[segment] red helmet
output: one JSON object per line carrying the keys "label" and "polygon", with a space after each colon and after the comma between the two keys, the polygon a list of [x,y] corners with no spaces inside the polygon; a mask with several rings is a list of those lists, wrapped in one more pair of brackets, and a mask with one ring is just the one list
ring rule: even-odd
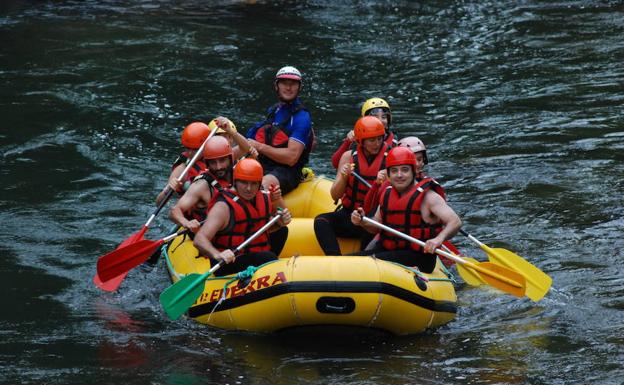
{"label": "red helmet", "polygon": [[246,158],[241,160],[235,165],[233,175],[233,180],[244,180],[248,181],[261,182],[263,177],[263,169],[260,163],[254,159]]}
{"label": "red helmet", "polygon": [[385,128],[382,122],[377,117],[373,116],[365,116],[358,119],[355,124],[354,132],[356,139],[359,143],[364,139],[377,137],[384,136],[385,132]]}
{"label": "red helmet", "polygon": [[232,156],[233,153],[230,145],[228,140],[224,137],[220,136],[213,136],[208,142],[204,148],[204,158],[208,160],[209,159],[215,159],[227,156]]}
{"label": "red helmet", "polygon": [[205,124],[201,122],[193,122],[185,127],[182,134],[181,141],[183,146],[190,149],[197,149],[201,146],[208,136],[210,132],[209,127]]}
{"label": "red helmet", "polygon": [[416,159],[415,155],[409,148],[405,147],[393,147],[389,152],[387,156],[385,164],[387,169],[394,166],[404,165],[408,165],[412,167],[412,170],[414,170],[416,163]]}

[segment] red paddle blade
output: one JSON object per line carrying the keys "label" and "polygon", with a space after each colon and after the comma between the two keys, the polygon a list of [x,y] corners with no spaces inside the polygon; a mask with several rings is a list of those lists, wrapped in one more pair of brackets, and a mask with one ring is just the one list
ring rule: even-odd
{"label": "red paddle blade", "polygon": [[[94,284],[99,288],[105,291],[112,292],[117,290],[117,289],[125,278],[127,274],[127,271],[122,274],[118,276],[113,279],[103,282],[100,278],[96,272],[96,274],[93,279]],[[133,234],[122,242],[117,248],[118,249],[139,241],[143,239],[144,235],[148,229],[148,226],[143,226],[139,231]]]}
{"label": "red paddle blade", "polygon": [[123,281],[128,273],[126,272],[110,280],[103,282],[97,274],[94,276],[93,281],[94,284],[103,291],[112,292],[116,291]]}
{"label": "red paddle blade", "polygon": [[127,272],[147,260],[159,246],[163,244],[164,240],[154,241],[144,239],[137,242],[111,252],[99,258],[97,265],[97,270],[99,278],[105,282]]}

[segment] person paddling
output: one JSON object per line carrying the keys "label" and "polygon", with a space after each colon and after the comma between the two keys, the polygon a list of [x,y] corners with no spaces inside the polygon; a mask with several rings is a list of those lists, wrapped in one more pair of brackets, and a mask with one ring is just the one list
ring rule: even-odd
{"label": "person paddling", "polygon": [[330,189],[331,196],[335,200],[341,199],[342,207],[336,211],[318,215],[314,221],[315,234],[319,244],[326,255],[342,255],[337,237],[361,238],[363,249],[372,238],[368,233],[364,233],[350,221],[351,211],[361,206],[371,183],[376,179],[379,170],[385,168],[385,158],[390,148],[383,140],[385,129],[383,123],[377,118],[373,116],[366,116],[359,119],[354,126],[357,148],[353,151],[349,150],[342,155],[335,180]]}
{"label": "person paddling", "polygon": [[[234,168],[233,173],[234,185],[230,188],[220,192],[214,204],[208,213],[207,218],[194,238],[194,244],[202,255],[210,259],[213,267],[222,260],[226,263],[223,267],[216,271],[215,275],[219,276],[233,274],[243,270],[250,266],[258,266],[276,259],[278,255],[270,250],[269,237],[265,232],[246,246],[237,257],[233,250],[268,222],[275,211],[268,193],[259,189],[263,178],[263,170],[261,164],[256,160],[248,158],[238,162]],[[277,223],[276,227],[270,229],[269,232],[286,227],[291,220],[291,214],[287,208],[283,208],[281,217]]]}
{"label": "person paddling", "polygon": [[256,159],[259,153],[252,147],[250,145],[245,137],[238,132],[234,123],[229,119],[225,117],[219,116],[210,121],[208,126],[211,131],[216,128],[216,135],[221,136],[227,139],[232,149],[233,157],[234,159],[238,159],[244,156],[249,155]]}
{"label": "person paddling", "polygon": [[175,223],[190,230],[195,233],[199,230],[201,221],[205,219],[209,205],[218,191],[231,187],[232,183],[232,170],[234,163],[233,152],[227,139],[221,136],[214,136],[206,145],[204,149],[204,158],[208,168],[198,176],[195,179],[188,189],[178,201],[171,209],[169,213],[169,218]]}
{"label": "person paddling", "polygon": [[394,235],[362,220],[365,215],[364,209],[360,207],[351,213],[351,220],[354,225],[361,226],[371,233],[380,233],[380,239],[371,250],[360,251],[356,254],[373,255],[380,259],[388,260],[408,266],[416,266],[422,271],[428,273],[432,272],[436,263],[435,250],[458,232],[462,224],[461,219],[445,201],[430,178],[425,178],[419,181],[416,178],[416,156],[410,149],[403,147],[395,147],[389,152],[386,163],[390,186],[383,191],[379,207],[374,215],[374,220],[408,235],[425,242],[424,248]]}
{"label": "person paddling", "polygon": [[168,184],[159,194],[156,199],[156,204],[159,205],[167,194],[169,188],[182,195],[186,189],[197,175],[207,169],[203,159],[198,159],[189,170],[184,180],[178,182],[178,177],[182,174],[188,163],[193,157],[210,133],[210,128],[205,123],[199,122],[193,122],[185,127],[181,136],[181,141],[185,149],[174,162],[172,166],[172,170],[168,179]]}
{"label": "person paddling", "polygon": [[[397,146],[397,135],[390,128],[392,121],[391,109],[388,103],[382,98],[375,97],[367,100],[363,103],[361,110],[361,117],[368,116],[375,116],[381,120],[385,128],[384,142],[391,147]],[[331,158],[333,167],[337,169],[342,154],[348,150],[353,150],[355,147],[355,138],[354,131],[352,130],[348,132],[348,133],[340,147],[334,153]]]}
{"label": "person paddling", "polygon": [[278,98],[279,102],[268,109],[268,113],[265,119],[252,127],[246,135],[251,146],[256,149],[259,155],[258,160],[262,164],[265,175],[262,181],[264,188],[268,190],[272,186],[281,190],[281,194],[286,194],[296,188],[302,180],[302,170],[308,160],[314,141],[311,117],[299,98],[303,80],[299,70],[291,66],[287,66],[280,69],[275,75],[273,85]]}

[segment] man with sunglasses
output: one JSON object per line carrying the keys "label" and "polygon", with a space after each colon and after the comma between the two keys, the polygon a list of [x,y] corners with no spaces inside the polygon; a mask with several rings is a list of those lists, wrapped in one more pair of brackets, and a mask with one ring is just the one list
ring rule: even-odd
{"label": "man with sunglasses", "polygon": [[[361,110],[361,116],[375,116],[384,123],[385,131],[384,142],[392,147],[396,146],[398,142],[398,139],[395,133],[390,130],[392,118],[390,106],[384,99],[376,97],[366,100],[363,104]],[[332,164],[334,168],[337,168],[341,157],[346,151],[355,149],[355,138],[354,131],[350,130],[345,139],[341,145],[332,156]]]}

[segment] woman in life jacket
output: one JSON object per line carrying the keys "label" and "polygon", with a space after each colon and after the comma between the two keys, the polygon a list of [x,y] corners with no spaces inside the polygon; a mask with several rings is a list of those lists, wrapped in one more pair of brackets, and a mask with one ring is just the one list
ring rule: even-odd
{"label": "woman in life jacket", "polygon": [[425,242],[424,248],[382,230],[371,224],[362,222],[362,218],[365,214],[363,207],[353,211],[351,215],[351,220],[353,224],[364,227],[370,233],[380,233],[380,241],[370,250],[366,250],[357,254],[372,255],[378,258],[402,264],[408,266],[416,266],[423,272],[432,272],[436,263],[435,249],[440,247],[442,243],[456,234],[461,226],[461,219],[438,193],[430,177],[417,181],[416,176],[416,157],[410,149],[403,147],[395,147],[390,151],[386,162],[388,179],[391,185],[383,191],[379,206],[372,219]]}
{"label": "woman in life jacket", "polygon": [[[375,116],[381,120],[385,128],[384,140],[391,148],[398,144],[396,135],[390,128],[392,121],[391,109],[388,103],[382,98],[375,97],[367,100],[363,103],[361,110],[361,117],[368,116]],[[337,168],[340,159],[343,153],[350,149],[353,150],[355,147],[355,137],[354,130],[350,130],[347,134],[343,142],[331,157],[333,167]]]}
{"label": "woman in life jacket", "polygon": [[[234,168],[233,175],[234,183],[231,189],[225,189],[219,193],[214,204],[208,212],[207,219],[196,234],[194,240],[194,244],[202,255],[210,259],[213,266],[220,261],[226,261],[225,265],[214,273],[218,276],[233,274],[243,270],[250,266],[258,266],[276,259],[277,255],[271,249],[269,241],[269,235],[265,232],[252,241],[238,256],[233,254],[233,250],[256,232],[269,221],[275,211],[268,193],[260,189],[263,173],[262,166],[256,160],[248,158],[238,162]],[[291,220],[291,215],[288,209],[284,208],[280,220],[268,232],[275,231],[286,226]]]}
{"label": "woman in life jacket", "polygon": [[[182,174],[188,163],[193,157],[199,148],[207,138],[210,132],[209,128],[205,123],[199,122],[193,122],[185,127],[181,136],[181,141],[185,149],[173,163],[171,172],[168,181],[168,187],[176,191],[179,195],[183,194],[195,177],[207,168],[201,156],[193,165],[183,180],[178,183],[177,178]],[[156,199],[156,203],[158,206],[167,194],[167,186],[159,194]]]}
{"label": "woman in life jacket", "polygon": [[317,240],[326,255],[342,255],[338,242],[337,237],[360,238],[364,247],[373,238],[352,223],[350,219],[351,211],[362,206],[367,191],[370,185],[376,178],[379,170],[385,168],[385,160],[389,147],[383,140],[385,130],[381,121],[372,115],[359,118],[355,125],[354,130],[358,147],[354,150],[349,150],[342,155],[335,180],[330,189],[331,196],[336,201],[340,198],[343,206],[334,212],[319,214],[314,221],[314,229]]}
{"label": "woman in life jacket", "polygon": [[262,164],[265,175],[262,182],[264,188],[268,190],[271,185],[281,189],[282,194],[286,194],[298,186],[302,178],[302,170],[307,162],[314,143],[314,136],[310,114],[303,105],[299,97],[303,82],[302,76],[297,68],[290,66],[282,67],[276,74],[273,83],[279,102],[268,109],[268,113],[265,119],[255,125],[248,131],[246,136],[251,146],[256,149],[259,155],[258,160]]}
{"label": "woman in life jacket", "polygon": [[210,139],[204,149],[204,157],[207,169],[198,176],[179,200],[171,209],[169,213],[169,217],[174,223],[191,230],[194,234],[199,230],[201,221],[205,219],[207,212],[210,208],[218,192],[231,187],[232,183],[232,171],[234,164],[233,151],[227,139],[221,136],[216,136]]}

